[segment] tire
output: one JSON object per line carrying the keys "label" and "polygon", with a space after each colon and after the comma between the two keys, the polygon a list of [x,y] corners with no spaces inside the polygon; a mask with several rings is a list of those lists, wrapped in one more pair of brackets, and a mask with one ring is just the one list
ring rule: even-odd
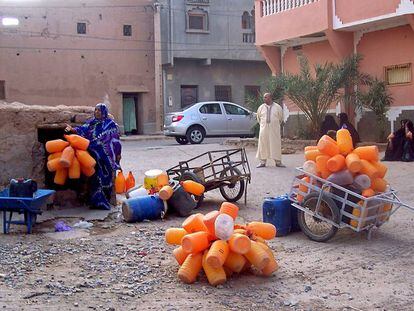
{"label": "tire", "polygon": [[[336,233],[338,231],[337,227],[324,221],[310,215],[301,210],[298,210],[298,223],[303,233],[310,239],[317,242],[325,242],[332,238]],[[324,217],[329,219],[333,221],[334,223],[339,224],[340,218],[340,214],[338,208],[333,200],[325,195],[323,195],[321,199],[321,205],[319,211]],[[307,195],[304,199],[302,206],[307,207],[311,210],[315,210],[319,197],[319,193],[314,192]],[[324,227],[324,232],[322,233],[317,232],[317,226]]]}
{"label": "tire", "polygon": [[[219,189],[221,194],[226,201],[231,202],[237,202],[243,195],[245,188],[245,180],[241,179],[237,179],[229,185],[222,185]],[[239,169],[235,167],[231,167],[231,168],[223,170],[220,175],[220,178],[233,176],[240,176],[241,174],[240,170]]]}
{"label": "tire", "polygon": [[[181,176],[180,181],[191,180],[198,183],[203,184],[203,182],[195,173],[188,171],[186,172],[184,172]],[[204,199],[204,195],[199,196],[191,195],[194,200],[196,203],[196,209],[200,207]]]}
{"label": "tire", "polygon": [[192,126],[188,129],[187,134],[186,136],[188,141],[192,144],[199,144],[204,140],[205,136],[205,129],[198,125],[194,125],[196,126]]}
{"label": "tire", "polygon": [[189,141],[188,141],[187,137],[183,136],[176,136],[175,138],[178,143],[182,145],[184,145],[188,144]]}

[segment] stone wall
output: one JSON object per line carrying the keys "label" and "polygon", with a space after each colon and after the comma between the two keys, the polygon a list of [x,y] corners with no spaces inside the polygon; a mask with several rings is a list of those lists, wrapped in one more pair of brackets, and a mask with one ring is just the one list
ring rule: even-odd
{"label": "stone wall", "polygon": [[0,101],[0,186],[7,186],[11,178],[31,178],[37,181],[40,187],[44,186],[45,173],[44,175],[45,153],[44,145],[39,142],[38,129],[63,129],[66,123],[73,125],[85,123],[84,122],[93,115],[93,107],[75,106],[70,107],[66,106],[42,106],[26,105],[17,102],[9,103]]}

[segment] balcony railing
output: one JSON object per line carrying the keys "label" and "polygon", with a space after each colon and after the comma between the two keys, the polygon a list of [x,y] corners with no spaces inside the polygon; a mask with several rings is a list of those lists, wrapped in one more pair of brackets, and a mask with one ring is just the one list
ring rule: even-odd
{"label": "balcony railing", "polygon": [[275,14],[293,9],[307,5],[316,2],[320,1],[318,0],[262,0],[262,16],[266,16]]}

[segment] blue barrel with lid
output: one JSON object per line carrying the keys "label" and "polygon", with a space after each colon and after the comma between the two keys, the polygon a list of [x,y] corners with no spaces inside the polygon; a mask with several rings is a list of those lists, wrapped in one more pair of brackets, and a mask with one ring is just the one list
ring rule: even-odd
{"label": "blue barrel with lid", "polygon": [[277,231],[276,236],[284,236],[288,234],[291,230],[292,219],[291,218],[291,203],[287,195],[283,195],[278,197],[271,197],[265,198],[262,206],[263,212],[263,221],[274,225]]}
{"label": "blue barrel with lid", "polygon": [[152,195],[150,196],[145,196],[128,199],[123,201],[122,206],[122,211],[125,221],[130,223],[137,222],[141,222],[145,220],[153,220],[161,218],[161,214],[164,209],[164,204],[158,195]]}

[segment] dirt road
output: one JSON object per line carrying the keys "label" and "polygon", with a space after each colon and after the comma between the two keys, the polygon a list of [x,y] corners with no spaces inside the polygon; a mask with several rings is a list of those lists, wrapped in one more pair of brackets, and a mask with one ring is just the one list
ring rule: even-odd
{"label": "dirt road", "polygon": [[[263,278],[247,274],[232,277],[226,284],[216,288],[209,286],[204,277],[192,285],[181,284],[176,278],[177,266],[171,255],[173,248],[165,244],[163,238],[165,229],[180,225],[182,218],[170,217],[165,221],[146,222],[137,224],[125,224],[116,213],[102,222],[95,222],[92,231],[77,231],[75,238],[69,239],[65,234],[45,233],[53,230],[53,222],[44,223],[31,236],[17,233],[6,236],[0,234],[0,308],[6,310],[272,310],[412,310],[414,291],[414,243],[414,213],[401,209],[392,217],[390,222],[374,232],[371,242],[367,240],[365,234],[356,234],[348,230],[341,231],[328,243],[311,242],[301,232],[273,240],[270,244],[276,254],[281,269],[273,277]],[[261,219],[261,204],[265,196],[283,194],[289,190],[295,167],[301,164],[303,155],[284,156],[285,169],[270,167],[262,169],[255,169],[254,150],[247,150],[252,167],[253,181],[249,186],[247,207],[240,203],[240,221],[249,221]],[[151,168],[167,168],[202,152],[226,147],[215,144],[180,146],[140,147],[139,143],[128,142],[124,144],[123,162],[124,170],[133,170],[138,177]],[[414,194],[412,190],[412,164],[402,163],[390,163],[389,181],[400,193],[401,198],[414,205]],[[217,208],[222,201],[221,194],[214,192],[208,194],[200,212],[204,213]]]}

